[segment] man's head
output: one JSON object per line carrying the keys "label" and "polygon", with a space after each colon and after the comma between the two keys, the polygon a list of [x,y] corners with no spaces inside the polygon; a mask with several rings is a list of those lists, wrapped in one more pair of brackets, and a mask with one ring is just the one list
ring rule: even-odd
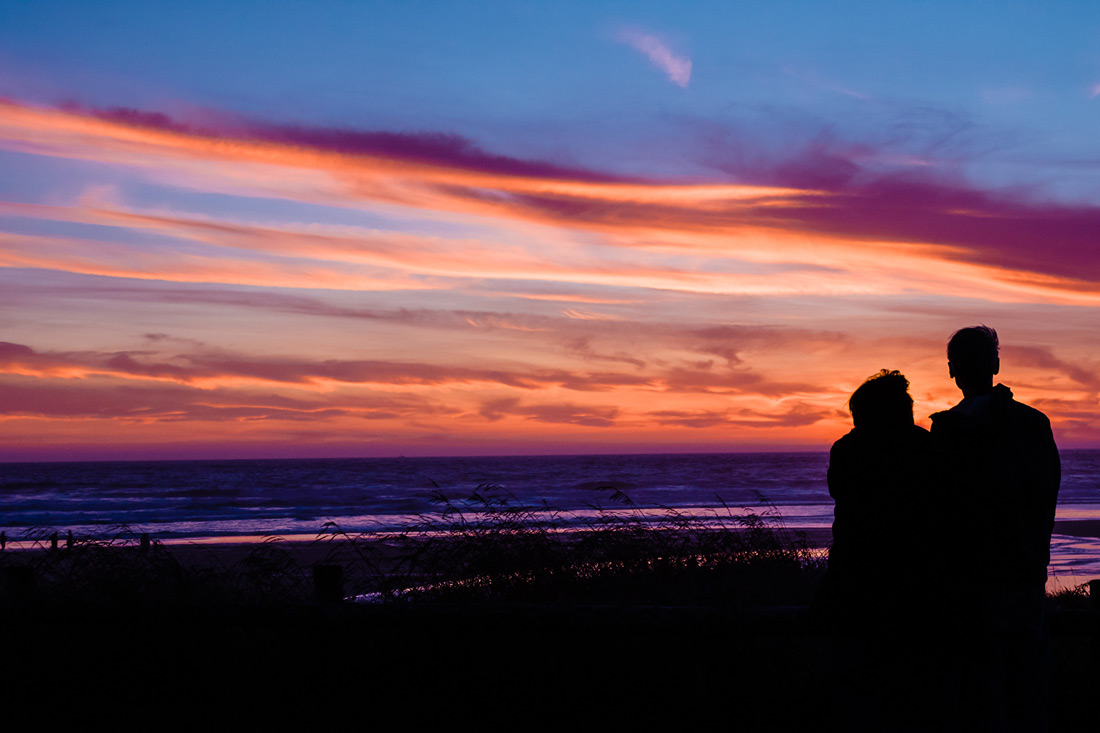
{"label": "man's head", "polygon": [[999,343],[996,331],[988,326],[982,325],[960,329],[951,336],[947,348],[950,375],[964,393],[987,391],[992,387],[992,377],[999,372]]}
{"label": "man's head", "polygon": [[848,403],[856,428],[880,428],[913,425],[913,401],[908,392],[909,382],[900,372],[883,369],[865,381],[852,395]]}

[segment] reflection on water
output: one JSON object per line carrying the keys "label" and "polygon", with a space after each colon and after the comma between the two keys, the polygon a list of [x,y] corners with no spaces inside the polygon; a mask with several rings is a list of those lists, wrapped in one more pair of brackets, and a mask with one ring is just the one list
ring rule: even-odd
{"label": "reflection on water", "polygon": [[1067,504],[1058,506],[1056,512],[1056,520],[1071,520],[1100,519],[1100,505],[1088,503],[1090,504]]}

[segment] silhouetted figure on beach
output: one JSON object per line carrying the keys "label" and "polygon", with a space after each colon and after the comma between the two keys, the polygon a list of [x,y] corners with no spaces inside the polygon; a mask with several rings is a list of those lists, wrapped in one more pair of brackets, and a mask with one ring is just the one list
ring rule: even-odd
{"label": "silhouetted figure on beach", "polygon": [[1045,584],[1060,476],[1060,461],[1048,418],[1041,412],[1014,400],[1009,388],[992,382],[1000,367],[998,337],[992,328],[981,326],[958,330],[951,338],[947,349],[949,372],[964,396],[954,408],[933,415],[932,435],[951,500],[944,509],[953,517],[957,529],[951,543],[962,576],[951,594],[961,603],[960,652],[962,667],[960,730],[1045,731],[1048,665],[1044,622]]}
{"label": "silhouetted figure on beach", "polygon": [[934,486],[931,435],[913,422],[913,405],[906,378],[898,372],[883,370],[863,383],[848,400],[855,427],[832,446],[828,471],[828,487],[835,502],[833,532],[827,575],[814,609],[828,618],[835,636],[832,677],[838,728],[851,731],[937,729],[936,720],[921,726],[922,713],[932,710],[927,704],[929,667],[930,654],[924,634],[935,634],[935,625],[928,622],[936,594],[933,589],[942,570],[934,538],[935,525],[929,522]]}
{"label": "silhouetted figure on beach", "polygon": [[931,455],[931,438],[926,430],[914,424],[912,401],[908,393],[908,382],[900,372],[883,370],[863,383],[848,400],[855,427],[832,446],[828,471],[828,486],[834,501],[833,543],[830,550],[828,572],[845,614],[857,616],[861,628],[869,622],[882,623],[889,621],[874,607],[895,602],[881,587],[900,570],[898,560],[914,559],[897,557],[898,548],[908,554],[910,543],[903,541],[918,539],[919,522],[926,510],[927,473]]}

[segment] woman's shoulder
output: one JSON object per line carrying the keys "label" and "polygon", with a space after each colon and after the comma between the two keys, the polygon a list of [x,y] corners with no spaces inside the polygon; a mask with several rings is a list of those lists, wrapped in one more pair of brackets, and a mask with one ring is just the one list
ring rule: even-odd
{"label": "woman's shoulder", "polygon": [[855,429],[843,436],[833,444],[830,454],[830,466],[846,473],[880,472],[902,464],[922,465],[927,463],[933,447],[931,434],[923,428],[915,425],[878,429]]}
{"label": "woman's shoulder", "polygon": [[830,457],[832,461],[842,457],[861,450],[867,439],[865,432],[861,432],[853,429],[834,442],[830,451]]}
{"label": "woman's shoulder", "polygon": [[842,448],[849,445],[858,440],[858,434],[856,429],[852,429],[834,442],[832,447],[834,450],[840,447]]}
{"label": "woman's shoulder", "polygon": [[931,441],[931,433],[926,429],[918,425],[914,425],[867,428],[854,428],[835,442],[832,447],[834,451],[838,450],[853,449],[857,447],[908,442],[919,443]]}

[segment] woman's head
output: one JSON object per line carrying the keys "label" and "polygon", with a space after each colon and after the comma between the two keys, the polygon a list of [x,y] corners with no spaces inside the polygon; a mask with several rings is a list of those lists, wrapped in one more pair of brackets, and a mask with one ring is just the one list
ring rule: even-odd
{"label": "woman's head", "polygon": [[913,401],[908,392],[909,382],[899,371],[884,369],[867,379],[852,395],[848,403],[855,427],[860,428],[866,427],[875,428],[912,425],[914,421],[913,416]]}

